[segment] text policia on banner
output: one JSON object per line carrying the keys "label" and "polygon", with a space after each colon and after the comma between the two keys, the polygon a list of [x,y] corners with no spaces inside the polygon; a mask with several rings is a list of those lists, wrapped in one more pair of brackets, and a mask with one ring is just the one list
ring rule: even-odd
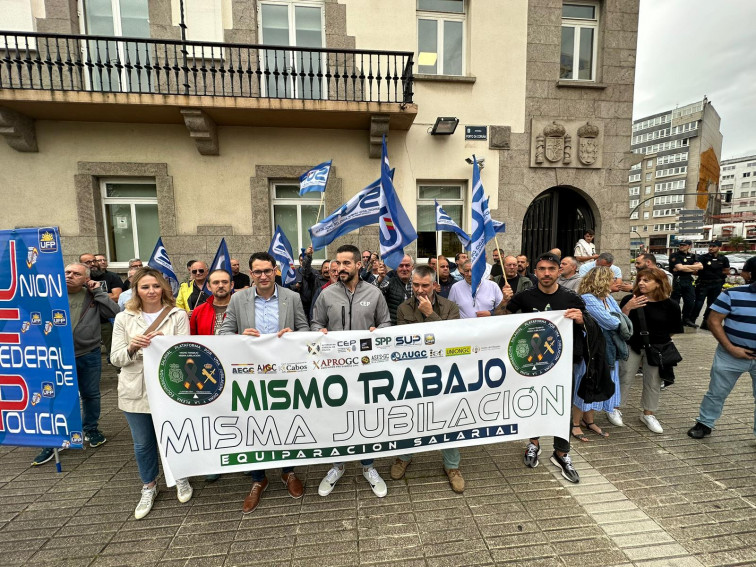
{"label": "text policia on banner", "polygon": [[0,231],[0,445],[18,445],[63,448],[72,447],[81,448],[84,440],[82,429],[68,298],[58,231],[55,227]]}
{"label": "text policia on banner", "polygon": [[274,467],[283,464],[305,464],[381,456],[550,435],[565,436],[568,432],[572,376],[572,323],[559,311],[544,313],[395,327],[368,332],[288,333],[279,338],[274,335],[259,337],[225,336],[157,337],[145,352],[146,385],[167,478]]}

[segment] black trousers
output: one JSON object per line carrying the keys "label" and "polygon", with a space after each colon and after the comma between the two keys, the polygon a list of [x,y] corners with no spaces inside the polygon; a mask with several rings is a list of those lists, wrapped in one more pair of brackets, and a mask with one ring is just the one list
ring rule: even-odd
{"label": "black trousers", "polygon": [[682,320],[684,321],[692,318],[692,316],[696,301],[695,292],[692,279],[677,277],[674,281],[671,299],[679,303],[681,297],[683,302],[682,309]]}
{"label": "black trousers", "polygon": [[699,280],[695,288],[695,304],[692,316],[692,320],[695,321],[698,317],[706,300],[706,309],[704,313],[702,324],[705,324],[710,311],[711,305],[714,303],[721,292],[722,288],[722,283],[718,282],[702,282]]}

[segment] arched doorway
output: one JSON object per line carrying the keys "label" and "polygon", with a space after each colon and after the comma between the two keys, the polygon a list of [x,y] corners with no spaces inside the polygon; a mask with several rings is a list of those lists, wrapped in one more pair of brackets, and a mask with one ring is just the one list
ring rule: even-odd
{"label": "arched doorway", "polygon": [[[586,229],[595,227],[595,218],[590,206],[584,197],[568,186],[551,187],[536,197],[528,209],[523,220],[522,239],[522,252],[532,259],[553,248],[559,248],[564,255],[572,255],[575,243],[583,236]],[[535,267],[531,262],[531,270]]]}

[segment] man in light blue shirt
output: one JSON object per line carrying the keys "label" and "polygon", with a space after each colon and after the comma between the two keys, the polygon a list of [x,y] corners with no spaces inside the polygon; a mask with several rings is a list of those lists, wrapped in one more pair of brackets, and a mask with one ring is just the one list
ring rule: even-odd
{"label": "man in light blue shirt", "polygon": [[579,276],[583,277],[593,268],[599,266],[605,266],[610,268],[614,274],[615,280],[611,290],[612,292],[621,291],[632,291],[632,286],[630,283],[623,286],[621,269],[613,264],[614,260],[614,256],[610,253],[606,252],[600,254],[596,260],[585,262],[580,268],[578,272]]}

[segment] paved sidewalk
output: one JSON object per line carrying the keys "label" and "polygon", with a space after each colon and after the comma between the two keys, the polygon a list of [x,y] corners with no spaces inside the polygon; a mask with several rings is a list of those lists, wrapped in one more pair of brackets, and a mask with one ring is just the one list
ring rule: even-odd
{"label": "paved sidewalk", "polygon": [[[522,466],[523,441],[462,450],[462,470],[468,486],[463,496],[450,491],[438,452],[417,454],[403,481],[388,481],[389,493],[385,499],[375,499],[354,463],[328,498],[317,496],[317,486],[327,466],[298,467],[297,471],[307,487],[303,499],[290,499],[275,470],[268,473],[271,483],[257,511],[243,518],[240,506],[251,484],[248,476],[230,474],[211,484],[195,478],[193,500],[183,505],[176,500],[175,490],[162,488],[152,512],[140,522],[132,519],[140,488],[128,427],[116,404],[116,377],[111,368],[103,378],[103,417],[100,424],[109,441],[101,448],[62,452],[63,474],[57,474],[53,463],[31,468],[36,449],[0,447],[0,565],[111,566],[119,565],[206,566],[234,565],[305,566],[389,564],[407,566],[507,565],[548,566],[677,566],[756,565],[756,442],[752,432],[754,403],[749,376],[742,377],[727,403],[717,431],[702,442],[686,437],[706,388],[715,341],[706,331],[692,331],[676,340],[685,360],[678,368],[676,384],[663,394],[659,416],[665,434],[655,435],[639,422],[640,384],[632,388],[623,428],[612,427],[601,414],[595,421],[612,434],[607,440],[591,434],[591,442],[576,445],[572,455],[583,480],[576,486],[564,481],[549,460],[551,440],[544,438],[540,467],[530,470]],[[381,459],[376,464],[386,480],[391,459]]]}

